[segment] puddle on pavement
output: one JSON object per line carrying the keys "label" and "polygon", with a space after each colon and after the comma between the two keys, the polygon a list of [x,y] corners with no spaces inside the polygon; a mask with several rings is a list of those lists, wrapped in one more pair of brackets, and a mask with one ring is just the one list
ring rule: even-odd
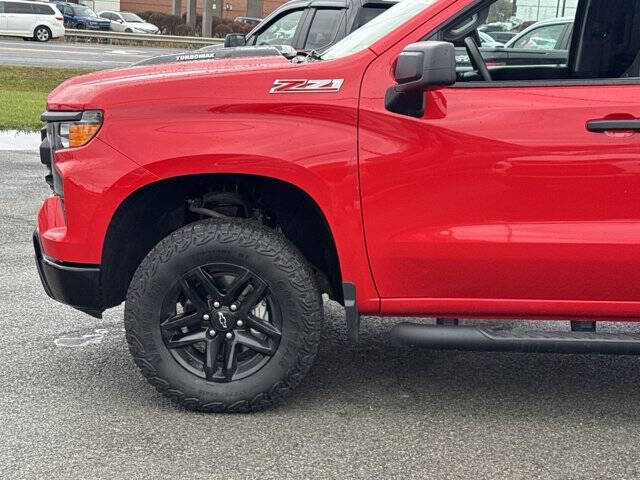
{"label": "puddle on pavement", "polygon": [[41,141],[39,132],[29,132],[13,130],[0,130],[0,150],[38,150]]}
{"label": "puddle on pavement", "polygon": [[[54,339],[54,344],[59,347],[66,348],[73,348],[84,347],[89,345],[100,344],[104,338],[109,333],[109,329],[96,329],[91,333],[86,334],[79,336],[65,336]],[[119,332],[113,332],[116,334],[121,333],[125,330],[123,329]]]}

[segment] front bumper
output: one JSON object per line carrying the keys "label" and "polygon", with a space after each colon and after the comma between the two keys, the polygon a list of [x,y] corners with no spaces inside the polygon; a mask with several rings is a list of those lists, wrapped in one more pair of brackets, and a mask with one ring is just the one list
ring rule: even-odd
{"label": "front bumper", "polygon": [[91,24],[87,23],[86,26],[87,29],[92,30],[108,31],[112,29],[111,28],[110,24]]}
{"label": "front bumper", "polygon": [[73,307],[97,318],[101,318],[103,309],[101,300],[100,279],[100,268],[95,266],[87,266],[83,265],[58,263],[43,255],[38,232],[34,231],[33,238],[37,269],[44,289],[48,296],[55,300]]}

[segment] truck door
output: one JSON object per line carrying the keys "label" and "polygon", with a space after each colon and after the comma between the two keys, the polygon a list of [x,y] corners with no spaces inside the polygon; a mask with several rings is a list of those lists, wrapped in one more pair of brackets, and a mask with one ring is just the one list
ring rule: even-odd
{"label": "truck door", "polygon": [[[587,302],[627,302],[640,300],[640,60],[640,2],[592,2],[587,0],[580,3],[572,43],[568,67],[491,67],[492,81],[482,81],[477,72],[461,71],[456,86],[426,93],[426,111],[420,119],[387,111],[384,100],[386,89],[393,84],[393,65],[403,46],[427,38],[439,38],[439,32],[415,32],[376,59],[365,74],[361,94],[359,158],[364,221],[371,266],[386,312],[396,309],[423,311],[433,305],[451,305],[451,311],[494,311],[497,304],[505,314],[521,312],[525,303],[542,314],[554,314]],[[594,33],[605,25],[617,25],[616,31]],[[540,305],[555,305],[546,312]]]}

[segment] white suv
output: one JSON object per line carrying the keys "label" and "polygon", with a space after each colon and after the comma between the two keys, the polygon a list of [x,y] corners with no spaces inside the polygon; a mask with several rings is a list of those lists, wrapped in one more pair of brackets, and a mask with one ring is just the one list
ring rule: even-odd
{"label": "white suv", "polygon": [[64,27],[62,14],[57,10],[55,6],[50,4],[32,1],[10,0],[0,0],[0,35],[22,37],[26,40],[31,39],[43,42],[63,36],[65,31]]}

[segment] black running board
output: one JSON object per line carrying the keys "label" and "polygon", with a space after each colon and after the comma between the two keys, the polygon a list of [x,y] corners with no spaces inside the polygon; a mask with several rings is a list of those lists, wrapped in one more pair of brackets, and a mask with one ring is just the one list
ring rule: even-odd
{"label": "black running board", "polygon": [[585,332],[546,332],[493,330],[470,326],[438,326],[403,323],[395,326],[392,330],[392,337],[396,343],[402,345],[423,347],[438,350],[454,350],[537,353],[582,353],[632,355],[640,354],[640,334],[624,334]]}

